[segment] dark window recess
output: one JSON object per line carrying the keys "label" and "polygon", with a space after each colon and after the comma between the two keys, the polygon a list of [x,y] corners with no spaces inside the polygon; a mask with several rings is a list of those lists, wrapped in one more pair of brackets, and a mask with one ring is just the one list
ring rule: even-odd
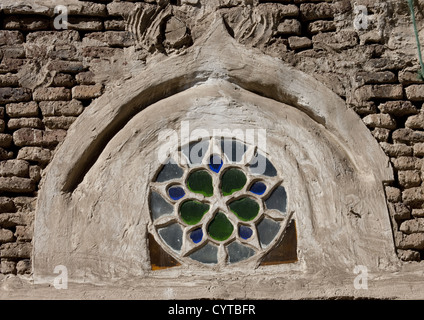
{"label": "dark window recess", "polygon": [[180,266],[180,263],[171,256],[161,248],[161,247],[156,241],[153,236],[149,233],[148,235],[149,247],[150,258],[151,268],[153,270],[158,270],[170,268],[178,266]]}
{"label": "dark window recess", "polygon": [[265,255],[260,265],[261,266],[274,265],[297,262],[298,259],[297,254],[297,236],[296,225],[295,220],[291,220],[289,224],[286,229],[281,242]]}

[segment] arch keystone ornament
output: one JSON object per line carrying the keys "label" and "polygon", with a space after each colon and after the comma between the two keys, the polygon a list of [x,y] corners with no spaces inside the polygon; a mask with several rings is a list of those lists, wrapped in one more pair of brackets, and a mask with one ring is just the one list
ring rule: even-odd
{"label": "arch keystone ornament", "polygon": [[[355,265],[365,265],[370,273],[396,267],[397,261],[383,186],[384,182],[394,180],[388,159],[359,117],[334,93],[312,77],[254,49],[248,49],[232,38],[220,16],[210,17],[210,29],[182,54],[169,56],[156,55],[139,75],[118,86],[107,89],[105,94],[93,102],[73,124],[49,166],[40,190],[35,221],[33,263],[35,282],[49,282],[55,276],[52,272],[57,264],[67,266],[69,282],[86,282],[96,284],[141,285],[155,296],[164,287],[184,288],[182,297],[212,297],[220,292],[205,290],[204,283],[215,282],[232,297],[240,297],[238,282],[243,280],[249,292],[259,280],[264,286],[254,298],[274,298],[276,282],[289,289],[297,281],[327,281],[328,277],[353,282]],[[198,160],[190,158],[190,149],[202,153]],[[208,147],[190,148],[190,144],[203,143]],[[242,150],[241,155],[229,155],[229,150]],[[260,140],[258,132],[265,132],[266,143]],[[265,171],[254,164],[265,163]],[[159,151],[168,150],[165,157]]]}

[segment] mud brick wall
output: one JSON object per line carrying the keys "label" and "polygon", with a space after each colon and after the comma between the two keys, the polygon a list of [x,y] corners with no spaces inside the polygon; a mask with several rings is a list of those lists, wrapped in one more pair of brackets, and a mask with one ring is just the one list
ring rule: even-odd
{"label": "mud brick wall", "polygon": [[[182,54],[201,35],[191,32],[194,25],[202,25],[201,10],[197,0],[161,1],[100,1],[73,1],[68,6],[68,30],[54,29],[54,6],[36,6],[7,3],[0,8],[0,245],[1,273],[31,274],[32,229],[37,196],[43,172],[66,136],[67,130],[81,113],[110,86],[119,84],[141,70],[153,55]],[[424,82],[417,76],[418,64],[411,20],[406,1],[294,0],[268,1],[217,0],[217,12],[221,14],[235,39],[246,46],[258,49],[291,65],[316,78],[338,94],[362,119],[389,158],[394,170],[395,180],[386,183],[386,193],[393,226],[393,233],[399,258],[404,261],[424,259],[424,194],[422,166],[424,154]],[[352,25],[356,18],[355,3],[368,9],[369,25],[367,29],[357,29]],[[147,19],[146,26],[136,25],[134,12]],[[422,21],[422,12],[417,10],[417,20]],[[423,9],[423,5],[418,0],[416,9]]]}

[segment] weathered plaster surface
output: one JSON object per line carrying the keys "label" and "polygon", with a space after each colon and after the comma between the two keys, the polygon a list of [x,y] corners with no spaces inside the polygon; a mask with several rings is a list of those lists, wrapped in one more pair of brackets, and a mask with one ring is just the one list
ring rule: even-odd
{"label": "weathered plaster surface", "polygon": [[[35,283],[53,283],[55,265],[66,265],[70,272],[70,289],[60,292],[41,284],[31,285],[17,277],[2,277],[0,296],[7,298],[78,297],[133,298],[269,298],[273,299],[337,297],[422,298],[422,263],[400,263],[395,256],[392,229],[399,233],[390,223],[383,183],[395,180],[389,160],[362,121],[346,104],[363,111],[363,96],[356,89],[364,85],[354,74],[358,71],[376,72],[401,69],[406,66],[415,72],[416,52],[406,3],[378,1],[336,1],[334,19],[338,37],[335,44],[313,38],[314,49],[298,52],[287,50],[287,43],[271,40],[277,27],[272,10],[258,7],[257,1],[244,1],[234,5],[219,0],[202,2],[202,6],[183,5],[172,13],[190,28],[193,45],[181,50],[165,47],[159,52],[153,50],[161,20],[169,17],[169,8],[159,8],[157,20],[150,21],[146,30],[136,23],[142,14],[140,2],[126,19],[126,28],[136,35],[135,45],[124,48],[108,59],[81,60],[95,75],[96,81],[107,85],[107,91],[92,103],[69,129],[67,138],[57,152],[41,184],[35,223],[33,261]],[[187,266],[156,272],[150,271],[145,233],[149,227],[147,202],[148,184],[158,166],[155,155],[158,144],[157,133],[165,128],[178,130],[181,120],[189,120],[194,128],[245,127],[246,123],[256,128],[267,128],[269,136],[268,154],[293,188],[288,188],[290,203],[299,224],[299,263],[255,269],[210,270]],[[85,4],[80,1],[5,1],[0,4],[0,9],[15,8],[21,3],[20,14],[33,13],[54,17],[54,5],[65,4],[76,14],[81,13]],[[38,65],[30,61],[19,70],[19,85],[31,89],[48,86],[55,75],[48,70],[51,61]],[[352,31],[353,4],[363,4],[372,9],[370,31]],[[356,290],[353,286],[355,265],[364,265],[370,269],[369,290]],[[73,44],[78,50],[104,44],[87,37]],[[247,36],[244,31],[253,25],[258,27]],[[212,111],[218,110],[232,116],[225,118]],[[53,39],[46,39],[46,44],[54,48]],[[261,29],[262,18],[266,21],[267,28]],[[379,67],[387,59],[389,66]]]}
{"label": "weathered plaster surface", "polygon": [[[49,168],[39,199],[35,227],[34,254],[34,276],[37,282],[50,281],[52,268],[59,264],[68,266],[70,278],[78,282],[109,283],[115,280],[120,283],[126,279],[151,275],[146,244],[148,217],[147,197],[148,185],[159,165],[157,161],[158,133],[165,128],[179,130],[180,122],[188,120],[192,128],[226,129],[267,128],[267,146],[270,159],[287,181],[290,207],[299,222],[299,249],[300,261],[295,264],[245,271],[250,276],[279,273],[309,275],[324,272],[342,273],[358,264],[366,264],[372,271],[396,266],[392,236],[383,189],[383,181],[392,179],[390,167],[380,165],[388,161],[358,117],[346,107],[343,101],[313,79],[269,57],[245,49],[228,36],[226,45],[221,41],[226,32],[218,17],[201,44],[185,55],[164,61],[147,77],[132,80],[119,89],[112,90],[99,99],[76,121]],[[201,280],[212,273],[219,279],[238,268],[216,271],[188,266],[184,266],[158,273],[158,277],[198,276]],[[165,84],[180,92],[173,96],[161,90]],[[92,157],[97,151],[98,157],[87,159],[88,152]],[[170,73],[167,65],[172,65],[175,72]],[[105,137],[111,139],[104,146],[99,142],[105,142]],[[241,57],[237,60],[232,59],[236,53]],[[260,92],[261,96],[248,91]],[[256,76],[259,69],[263,74]]]}

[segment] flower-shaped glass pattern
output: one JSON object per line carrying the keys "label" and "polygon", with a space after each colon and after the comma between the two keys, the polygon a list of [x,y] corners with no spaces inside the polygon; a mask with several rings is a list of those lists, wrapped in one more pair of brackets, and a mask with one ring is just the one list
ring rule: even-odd
{"label": "flower-shaped glass pattern", "polygon": [[168,162],[162,165],[151,184],[151,192],[149,200],[152,224],[161,245],[165,250],[180,261],[189,259],[205,264],[231,264],[240,262],[255,256],[260,257],[273,246],[277,244],[288,218],[286,191],[276,169],[266,156],[258,152],[256,148],[231,138],[211,138],[211,139],[193,142],[171,155]]}

